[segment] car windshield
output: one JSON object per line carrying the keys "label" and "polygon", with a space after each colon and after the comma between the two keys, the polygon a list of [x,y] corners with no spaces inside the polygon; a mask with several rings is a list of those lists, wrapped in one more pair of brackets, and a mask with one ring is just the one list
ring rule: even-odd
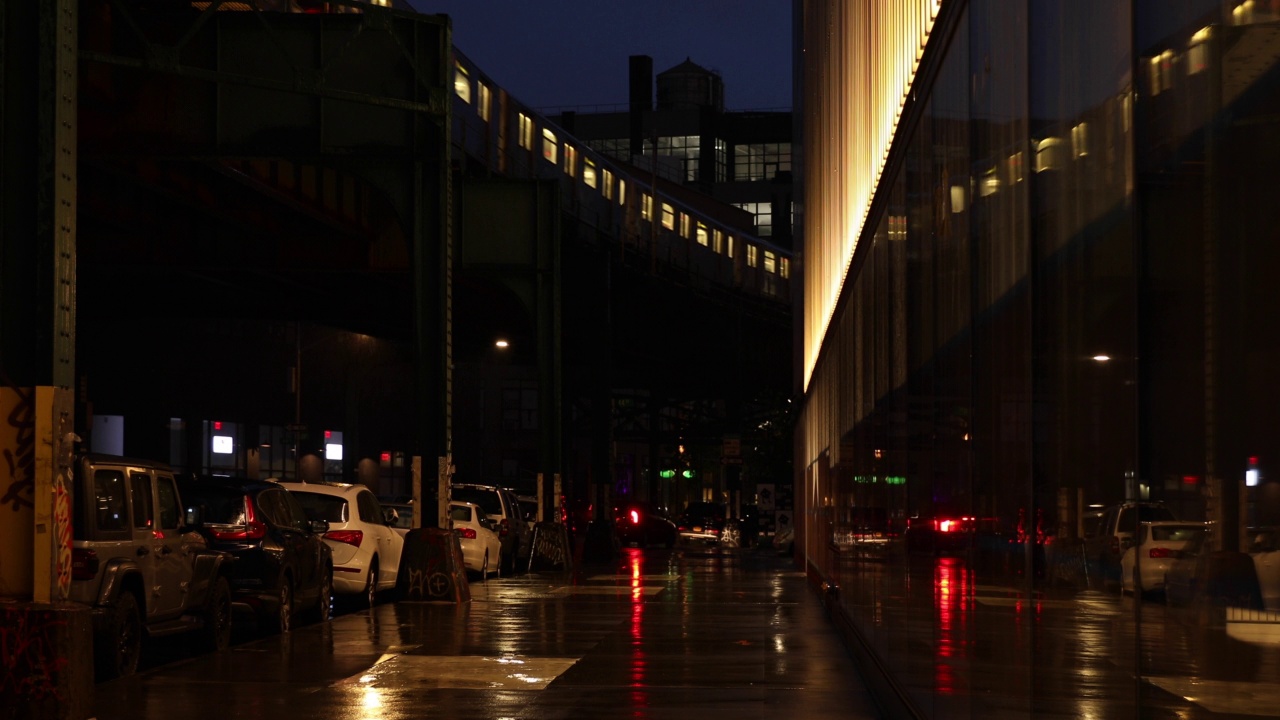
{"label": "car windshield", "polygon": [[323,520],[333,523],[347,522],[347,501],[343,498],[338,496],[300,491],[292,491],[293,495],[303,507],[309,519],[314,520]]}
{"label": "car windshield", "polygon": [[473,503],[479,506],[487,514],[499,517],[503,515],[500,497],[498,491],[479,488],[453,486],[451,490],[452,499]]}
{"label": "car windshield", "polygon": [[184,487],[184,501],[189,505],[199,505],[205,522],[213,524],[242,525],[246,523],[244,496],[243,492],[235,488],[200,484]]}

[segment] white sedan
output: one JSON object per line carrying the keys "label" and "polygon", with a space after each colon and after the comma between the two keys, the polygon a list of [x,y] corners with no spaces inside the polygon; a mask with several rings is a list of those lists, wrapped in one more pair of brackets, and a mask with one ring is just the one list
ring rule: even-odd
{"label": "white sedan", "polygon": [[1280,611],[1280,528],[1272,527],[1250,529],[1250,542],[1248,553],[1253,560],[1259,583],[1259,587],[1265,608],[1271,611]]}
{"label": "white sedan", "polygon": [[1121,579],[1123,591],[1141,593],[1164,590],[1165,578],[1171,564],[1188,545],[1196,541],[1207,532],[1208,525],[1203,522],[1177,521],[1153,521],[1143,523],[1138,527],[1137,543],[1125,551],[1121,559]]}
{"label": "white sedan", "polygon": [[369,608],[373,606],[378,592],[393,589],[396,585],[405,537],[394,530],[391,513],[385,511],[369,488],[363,485],[283,482],[283,486],[300,501],[311,520],[328,520],[329,530],[323,537],[332,550],[333,564],[333,586],[336,594],[362,595]]}
{"label": "white sedan", "polygon": [[498,571],[501,546],[499,536],[492,528],[492,524],[478,505],[468,502],[450,501],[450,519],[452,528],[459,538],[465,567],[467,571],[479,574],[482,580],[487,578],[491,570]]}

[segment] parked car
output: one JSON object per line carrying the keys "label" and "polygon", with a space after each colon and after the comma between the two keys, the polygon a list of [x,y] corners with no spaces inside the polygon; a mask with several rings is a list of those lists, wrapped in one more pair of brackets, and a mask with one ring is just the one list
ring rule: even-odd
{"label": "parked car", "polygon": [[494,486],[462,483],[456,483],[451,486],[451,500],[474,503],[496,524],[501,546],[498,562],[501,573],[509,575],[514,573],[518,558],[523,555],[527,557],[531,548],[531,539],[527,538],[528,530],[524,522],[513,492]]}
{"label": "parked car", "polygon": [[179,487],[188,508],[197,508],[204,521],[200,531],[212,548],[227,552],[237,557],[229,577],[234,601],[256,614],[260,628],[268,632],[289,632],[297,615],[306,621],[321,622],[330,618],[333,596],[333,554],[322,538],[330,526],[325,520],[310,520],[296,498],[276,482],[230,477],[188,477],[179,478]]}
{"label": "parked car", "polygon": [[487,579],[490,572],[499,571],[498,559],[501,551],[501,544],[493,522],[487,518],[484,512],[478,505],[468,502],[450,501],[450,519],[452,528],[459,538],[465,567],[467,571],[478,574],[483,579]]}
{"label": "parked car", "polygon": [[327,521],[330,528],[323,536],[332,551],[334,567],[334,589],[337,594],[360,596],[368,607],[374,606],[378,592],[396,588],[405,536],[393,529],[391,513],[385,511],[373,493],[364,485],[284,482],[280,484],[296,497],[305,510],[310,519]]}
{"label": "parked car", "polygon": [[538,520],[538,498],[531,496],[518,495],[517,498],[523,517],[531,532],[531,534]]}
{"label": "parked car", "polygon": [[1272,611],[1280,611],[1280,528],[1274,527],[1250,528],[1250,544],[1247,551],[1253,560],[1265,609]]}
{"label": "parked car", "polygon": [[1121,559],[1121,580],[1123,592],[1132,592],[1139,596],[1148,592],[1164,592],[1165,578],[1173,561],[1191,544],[1196,543],[1207,532],[1208,526],[1204,522],[1157,521],[1140,524],[1135,543],[1124,552]]}
{"label": "parked car", "polygon": [[1132,545],[1134,535],[1140,523],[1177,520],[1173,512],[1160,502],[1128,501],[1106,508],[1092,535],[1085,535],[1085,555],[1091,576],[1100,578],[1104,586],[1119,588],[1121,577],[1120,559],[1124,551]]}
{"label": "parked car", "polygon": [[624,545],[635,545],[642,547],[657,545],[670,548],[674,546],[679,535],[676,524],[656,511],[650,504],[641,502],[631,502],[620,507],[615,521],[615,526],[619,541]]}
{"label": "parked car", "polygon": [[1200,614],[1203,621],[1220,622],[1224,619],[1223,610],[1227,606],[1260,610],[1263,605],[1254,559],[1242,552],[1215,550],[1212,524],[1208,530],[1192,539],[1169,564],[1165,579],[1165,600],[1170,607],[1190,606]]}
{"label": "parked car", "polygon": [[683,541],[718,544],[724,530],[727,514],[724,504],[706,502],[691,502],[676,521],[679,539]]}
{"label": "parked car", "polygon": [[232,614],[229,572],[235,558],[212,549],[196,530],[201,524],[197,513],[184,513],[180,491],[168,465],[142,460],[93,454],[78,457],[73,468],[72,573],[70,599],[91,606],[96,678],[102,680],[132,674],[138,668],[144,634],[153,637],[193,631],[200,646],[216,651],[228,647],[230,640]]}

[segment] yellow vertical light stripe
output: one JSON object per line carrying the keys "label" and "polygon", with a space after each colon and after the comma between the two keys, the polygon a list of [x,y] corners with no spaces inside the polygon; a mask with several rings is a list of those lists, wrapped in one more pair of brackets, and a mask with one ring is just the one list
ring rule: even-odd
{"label": "yellow vertical light stripe", "polygon": [[803,55],[806,216],[805,220],[804,341],[804,383],[807,390],[856,246],[865,224],[908,93],[942,0],[814,0],[805,2]]}

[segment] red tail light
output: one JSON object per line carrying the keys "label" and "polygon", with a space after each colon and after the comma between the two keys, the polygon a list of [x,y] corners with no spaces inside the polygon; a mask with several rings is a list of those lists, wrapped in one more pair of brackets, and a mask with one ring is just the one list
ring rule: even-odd
{"label": "red tail light", "polygon": [[256,510],[251,498],[245,496],[244,501],[246,523],[240,526],[210,526],[209,531],[217,540],[257,540],[265,537],[267,529],[266,524],[256,519]]}
{"label": "red tail light", "polygon": [[1174,557],[1176,553],[1167,548],[1158,548],[1152,548],[1149,552],[1149,557],[1153,559],[1160,559]]}
{"label": "red tail light", "polygon": [[99,569],[99,560],[94,550],[83,548],[72,548],[72,579],[77,580],[87,580],[92,579],[96,576]]}
{"label": "red tail light", "polygon": [[504,537],[508,535],[510,530],[510,524],[509,519],[503,518],[500,522],[500,527],[499,536]]}
{"label": "red tail light", "polygon": [[351,545],[358,548],[361,544],[363,539],[363,532],[359,530],[337,530],[325,533],[324,538],[330,540]]}
{"label": "red tail light", "polygon": [[475,529],[462,527],[462,528],[454,528],[455,533],[461,538],[466,539],[476,539],[477,535]]}
{"label": "red tail light", "polygon": [[640,516],[638,510],[632,509],[629,514],[631,523],[634,525],[640,524]]}

